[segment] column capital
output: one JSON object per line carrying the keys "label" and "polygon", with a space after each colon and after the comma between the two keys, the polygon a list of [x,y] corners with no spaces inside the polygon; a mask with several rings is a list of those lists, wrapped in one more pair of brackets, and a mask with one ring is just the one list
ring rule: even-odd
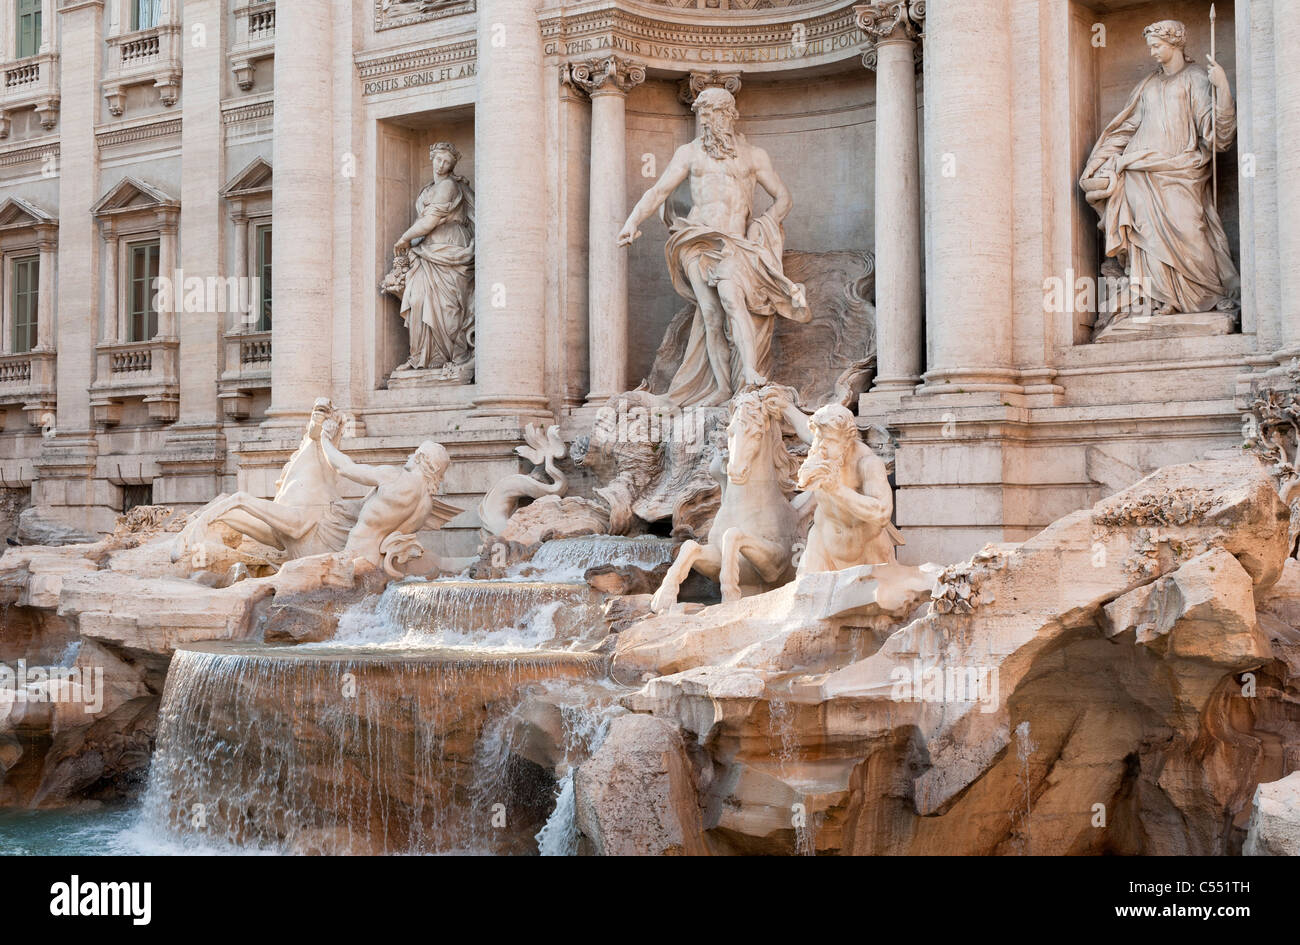
{"label": "column capital", "polygon": [[856,26],[868,36],[868,47],[863,51],[862,61],[865,68],[875,71],[880,46],[892,43],[905,43],[914,46],[914,56],[916,63],[920,66],[922,30],[926,14],[926,0],[877,0],[877,2],[854,6]]}
{"label": "column capital", "polygon": [[723,88],[734,96],[738,93],[741,87],[741,72],[722,72],[715,70],[708,71],[693,71],[679,82],[679,99],[687,106],[693,106],[695,100],[704,89],[714,87]]}
{"label": "column capital", "polygon": [[616,56],[610,55],[597,59],[587,60],[570,64],[569,82],[589,95],[616,93],[624,94],[646,80],[646,70],[643,64]]}

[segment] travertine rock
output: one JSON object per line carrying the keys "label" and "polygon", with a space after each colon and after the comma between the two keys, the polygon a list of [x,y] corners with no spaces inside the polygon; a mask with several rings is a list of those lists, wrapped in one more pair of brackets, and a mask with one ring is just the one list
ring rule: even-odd
{"label": "travertine rock", "polygon": [[862,566],[841,571],[809,573],[776,590],[701,610],[679,609],[655,615],[637,623],[621,633],[611,671],[618,680],[631,684],[646,674],[664,676],[695,667],[711,665],[745,666],[777,671],[833,665],[843,648],[852,645],[850,638],[868,637],[891,630],[930,595],[938,569],[891,564]]}
{"label": "travertine rock", "polygon": [[[514,512],[497,538],[501,541],[533,546],[545,540],[605,533],[608,529],[608,515],[603,509],[584,498],[575,496],[544,495]],[[496,540],[489,540],[486,544],[490,548]]]}
{"label": "travertine rock", "polygon": [[1259,785],[1254,796],[1251,816],[1243,851],[1245,855],[1259,856],[1266,855],[1300,856],[1300,770],[1279,781]]}
{"label": "travertine rock", "polygon": [[604,743],[575,773],[575,797],[579,830],[590,842],[594,852],[603,855],[698,855],[708,852],[702,833],[699,804],[691,764],[677,726],[665,720],[643,715],[625,715],[614,719]]}
{"label": "travertine rock", "polygon": [[1276,615],[1298,612],[1296,565],[1286,566],[1288,513],[1262,465],[1242,457],[1163,469],[1095,507],[1066,517],[1025,543],[997,545],[943,572],[924,616],[885,618],[880,637],[848,639],[859,620],[840,617],[820,626],[810,617],[836,614],[830,589],[799,595],[801,584],[696,614],[653,616],[624,630],[617,643],[614,670],[623,681],[654,675],[629,706],[678,723],[713,759],[714,776],[704,794],[704,826],[714,847],[731,852],[959,853],[1231,853],[1241,848],[1253,786],[1300,767],[1300,634]]}

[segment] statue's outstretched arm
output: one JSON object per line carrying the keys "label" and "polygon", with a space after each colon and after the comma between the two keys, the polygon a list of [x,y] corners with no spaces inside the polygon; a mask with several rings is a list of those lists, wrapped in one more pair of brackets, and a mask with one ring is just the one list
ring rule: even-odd
{"label": "statue's outstretched arm", "polygon": [[635,205],[618,237],[619,245],[628,245],[640,234],[638,228],[671,194],[688,176],[692,145],[688,144],[678,148],[664,173],[656,183],[650,187]]}
{"label": "statue's outstretched arm", "polygon": [[385,477],[381,473],[384,467],[374,466],[358,463],[352,460],[325,437],[322,437],[320,442],[326,458],[332,467],[341,475],[353,481],[370,486],[379,486]]}

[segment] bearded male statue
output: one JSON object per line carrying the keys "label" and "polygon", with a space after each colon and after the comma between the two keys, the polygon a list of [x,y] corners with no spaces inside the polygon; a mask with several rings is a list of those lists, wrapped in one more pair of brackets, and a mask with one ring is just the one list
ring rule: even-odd
{"label": "bearded male statue", "polygon": [[[723,405],[744,387],[765,385],[770,368],[774,315],[805,323],[811,319],[803,287],[785,277],[782,266],[784,235],[781,223],[793,207],[790,194],[774,170],[768,154],[733,129],[739,115],[732,95],[723,88],[706,88],[694,102],[699,135],[676,151],[665,173],[637,202],[618,237],[618,245],[627,246],[641,235],[638,227],[659,207],[670,230],[665,253],[676,292],[696,306],[683,360],[668,389],[666,397],[678,407]],[[677,186],[688,179],[693,206],[686,217],[667,220],[666,201]],[[752,217],[754,188],[757,182],[775,201],[763,215]]]}
{"label": "bearded male statue", "polygon": [[811,572],[834,571],[861,565],[895,563],[895,546],[905,542],[891,520],[893,512],[893,495],[884,461],[861,439],[851,410],[839,404],[828,404],[818,409],[809,419],[788,401],[780,405],[781,412],[800,438],[811,445],[808,455],[798,472],[797,486],[815,500],[813,520],[797,570],[797,577]]}

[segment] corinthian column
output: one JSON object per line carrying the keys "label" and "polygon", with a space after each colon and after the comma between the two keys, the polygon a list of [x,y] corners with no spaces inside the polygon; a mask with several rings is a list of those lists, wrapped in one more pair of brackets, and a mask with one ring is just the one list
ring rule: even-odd
{"label": "corinthian column", "polygon": [[872,391],[910,391],[919,383],[923,365],[923,318],[920,175],[915,69],[917,46],[925,3],[913,2],[878,2],[856,7],[857,24],[871,39],[871,46],[863,55],[863,65],[876,72],[874,245],[875,255],[877,371]]}
{"label": "corinthian column", "polygon": [[614,395],[627,389],[627,253],[615,240],[628,210],[626,190],[626,143],[625,100],[628,91],[645,80],[645,66],[613,56],[572,65],[572,82],[588,94],[592,101],[589,224],[589,365],[591,389],[587,397],[588,406],[598,406]]}
{"label": "corinthian column", "polygon": [[277,53],[274,60],[274,83],[277,90],[273,120],[275,183],[272,196],[273,220],[272,242],[275,265],[275,311],[272,326],[272,401],[265,426],[300,428],[315,398],[331,393],[331,322],[333,309],[333,208],[336,189],[342,185],[333,142],[333,17],[313,4],[285,3],[277,7]]}
{"label": "corinthian column", "polygon": [[478,59],[475,115],[476,281],[475,285],[477,416],[547,416],[550,411],[545,389],[546,186],[539,168],[545,146],[542,47],[536,15],[539,0],[479,0],[477,41]]}
{"label": "corinthian column", "polygon": [[1019,392],[1012,366],[1012,282],[1011,15],[1008,0],[964,0],[931,4],[926,17],[925,56],[926,223],[929,240],[926,275],[926,329],[929,359],[921,393],[988,391]]}

